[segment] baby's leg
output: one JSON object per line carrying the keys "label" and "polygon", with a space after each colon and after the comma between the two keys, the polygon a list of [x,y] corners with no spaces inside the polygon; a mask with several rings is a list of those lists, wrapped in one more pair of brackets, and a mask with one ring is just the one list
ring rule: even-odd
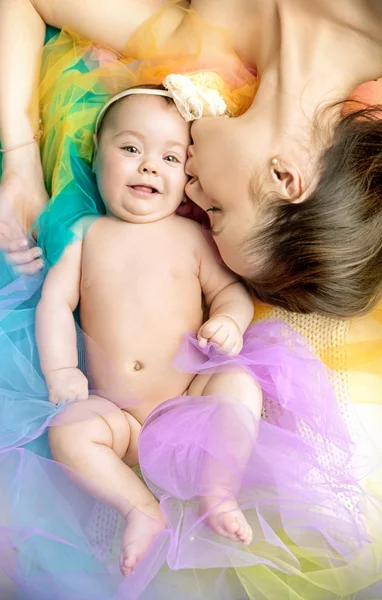
{"label": "baby's leg", "polygon": [[49,442],[53,458],[79,474],[78,483],[90,493],[117,510],[127,521],[121,556],[121,572],[126,575],[132,570],[139,559],[146,551],[157,534],[165,528],[165,523],[161,514],[159,504],[151,493],[130,467],[138,463],[137,450],[138,435],[141,427],[138,421],[129,414],[119,409],[109,401],[92,395],[85,403],[77,402],[69,405],[64,413],[65,423],[51,426],[49,430]]}
{"label": "baby's leg", "polygon": [[[238,507],[236,498],[241,485],[241,480],[247,465],[257,434],[257,428],[261,416],[262,402],[262,390],[249,374],[242,372],[218,373],[211,376],[199,375],[193,381],[188,391],[188,395],[201,396],[214,395],[222,397],[221,410],[218,410],[211,426],[211,435],[221,447],[214,456],[207,452],[201,474],[201,484],[204,494],[200,501],[200,515],[206,515],[206,522],[217,533],[234,541],[239,541],[246,545],[252,542],[252,531],[244,515]],[[232,455],[234,461],[225,461],[219,454]]]}

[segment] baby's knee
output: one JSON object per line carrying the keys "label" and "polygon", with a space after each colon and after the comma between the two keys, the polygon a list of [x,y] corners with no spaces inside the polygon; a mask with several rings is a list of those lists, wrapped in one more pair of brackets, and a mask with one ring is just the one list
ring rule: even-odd
{"label": "baby's knee", "polygon": [[238,390],[238,397],[240,402],[245,405],[256,418],[260,418],[261,414],[263,399],[263,393],[259,383],[248,373],[244,371],[236,374],[236,383]]}
{"label": "baby's knee", "polygon": [[239,370],[232,372],[226,372],[213,375],[211,380],[210,387],[214,389],[220,388],[222,392],[226,397],[228,401],[243,405],[257,418],[261,416],[262,400],[263,396],[261,387],[258,383],[250,374],[243,370]]}

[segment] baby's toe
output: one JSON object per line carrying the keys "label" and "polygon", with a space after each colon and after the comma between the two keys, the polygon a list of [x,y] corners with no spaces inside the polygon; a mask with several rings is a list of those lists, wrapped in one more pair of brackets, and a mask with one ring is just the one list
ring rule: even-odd
{"label": "baby's toe", "polygon": [[138,558],[136,553],[126,548],[125,548],[122,553],[120,564],[122,574],[126,576],[127,575],[131,573],[135,566]]}
{"label": "baby's toe", "polygon": [[224,521],[224,529],[225,529],[227,533],[237,536],[240,529],[240,525],[236,518],[229,514],[225,516]]}
{"label": "baby's toe", "polygon": [[243,525],[241,526],[239,532],[238,530],[238,535],[240,539],[240,540],[244,545],[248,545],[251,543],[253,535],[252,530],[248,524],[244,526]]}

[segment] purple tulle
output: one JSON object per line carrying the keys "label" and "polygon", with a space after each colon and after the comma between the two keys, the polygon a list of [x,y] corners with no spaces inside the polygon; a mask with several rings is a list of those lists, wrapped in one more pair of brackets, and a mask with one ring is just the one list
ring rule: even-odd
{"label": "purple tulle", "polygon": [[[276,532],[279,528],[296,544],[314,547],[319,554],[330,554],[347,557],[367,543],[359,504],[362,493],[357,481],[357,466],[352,461],[354,446],[341,417],[334,392],[322,363],[311,353],[302,339],[282,323],[268,322],[251,327],[245,336],[243,351],[237,358],[229,358],[211,344],[201,351],[194,336],[186,337],[175,362],[180,370],[195,373],[212,373],[243,368],[259,382],[265,395],[266,414],[259,424],[255,423],[251,412],[232,398],[222,402],[221,398],[180,397],[169,401],[155,409],[143,426],[139,442],[140,466],[147,485],[160,500],[162,510],[172,530],[171,545],[165,558],[172,569],[241,566],[263,562],[286,571],[297,567],[296,559]],[[205,464],[212,461],[216,468],[228,470],[231,483],[237,473],[238,503],[254,530],[254,544],[267,548],[272,560],[249,554],[246,548],[213,533],[204,522],[205,516],[198,513],[198,498],[206,494]],[[243,445],[251,444],[250,457],[246,465],[242,465],[233,450],[238,438]]]}
{"label": "purple tulle", "polygon": [[[34,298],[38,298],[39,280],[19,279],[0,300],[0,353],[5,359],[0,370],[1,433],[0,442],[0,567],[17,586],[21,600],[144,600],[208,598],[212,600],[246,598],[244,589],[231,570],[259,565],[293,576],[302,567],[292,548],[295,544],[330,567],[341,567],[369,543],[364,523],[365,493],[359,482],[373,466],[359,456],[342,418],[328,372],[310,350],[304,339],[281,322],[262,322],[251,327],[244,336],[244,347],[239,357],[228,357],[212,344],[201,350],[194,336],[186,336],[174,363],[178,369],[195,374],[245,370],[260,384],[264,395],[263,415],[259,422],[237,397],[180,397],[168,400],[153,411],[143,425],[139,440],[139,458],[142,477],[159,501],[168,527],[156,538],[131,577],[123,578],[119,570],[119,552],[124,522],[117,512],[85,492],[87,485],[50,458],[45,437],[41,434],[65,417],[65,407],[59,409],[48,402],[45,385],[39,369],[34,338]],[[208,495],[216,473],[226,478],[240,508],[254,531],[253,542],[249,548],[214,533],[208,523],[209,514],[200,510],[200,497]],[[137,398],[125,398],[124,406],[136,406]],[[39,448],[21,448],[27,441],[40,444]]]}

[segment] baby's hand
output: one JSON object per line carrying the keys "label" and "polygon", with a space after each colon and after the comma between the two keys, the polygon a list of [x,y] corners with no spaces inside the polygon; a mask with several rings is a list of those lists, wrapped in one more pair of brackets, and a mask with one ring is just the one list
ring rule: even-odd
{"label": "baby's hand", "polygon": [[78,368],[65,368],[52,371],[45,377],[49,395],[50,402],[57,404],[63,404],[75,400],[84,400],[88,399],[88,380]]}
{"label": "baby's hand", "polygon": [[235,356],[239,354],[243,345],[243,336],[236,322],[231,318],[224,315],[213,317],[203,324],[197,335],[200,347],[205,348],[208,341],[219,345],[221,349],[231,356]]}

